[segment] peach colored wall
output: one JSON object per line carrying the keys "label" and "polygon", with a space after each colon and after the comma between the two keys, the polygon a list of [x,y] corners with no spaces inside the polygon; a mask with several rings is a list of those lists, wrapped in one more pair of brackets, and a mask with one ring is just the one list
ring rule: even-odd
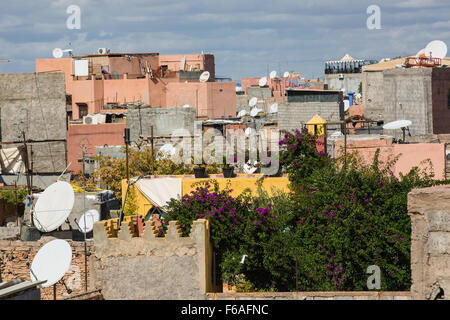
{"label": "peach colored wall", "polygon": [[[68,161],[70,164],[69,171],[75,172],[82,169],[82,163],[78,162],[78,161],[82,156],[81,144],[84,142],[86,146],[86,155],[93,155],[95,150],[95,146],[103,146],[106,144],[110,146],[117,145],[124,145],[123,134],[124,130],[126,127],[126,123],[109,123],[105,124],[90,125],[76,124],[70,124],[67,137],[68,151]],[[86,140],[82,141],[84,137]]]}
{"label": "peach colored wall", "polygon": [[167,65],[169,70],[179,71],[182,57],[186,57],[186,64],[191,65],[195,65],[199,64],[201,70],[205,70],[210,72],[210,81],[214,81],[215,77],[214,55],[210,54],[181,54],[177,55],[159,55],[159,65]]}
{"label": "peach colored wall", "polygon": [[113,75],[114,70],[120,75],[126,73],[130,75],[135,75],[142,74],[141,68],[139,62],[145,65],[145,61],[148,61],[148,64],[151,69],[156,70],[159,66],[158,64],[159,60],[158,56],[146,56],[148,57],[143,56],[141,57],[131,56],[129,61],[124,57],[109,57],[109,72]]}
{"label": "peach colored wall", "polygon": [[174,82],[167,85],[166,100],[167,107],[172,107],[181,106],[188,104],[197,108],[197,116],[205,116],[211,119],[214,118],[221,118],[225,113],[225,117],[231,116],[236,117],[236,105],[235,82],[222,82],[192,83],[184,83]]}
{"label": "peach colored wall", "polygon": [[[400,173],[406,174],[415,166],[422,168],[426,167],[419,164],[424,160],[429,159],[432,163],[435,175],[435,179],[444,179],[445,159],[444,161],[445,148],[445,144],[431,143],[397,144],[392,144],[392,139],[386,140],[371,140],[347,141],[347,152],[357,152],[365,163],[372,163],[376,151],[380,148],[380,154],[379,159],[384,162],[397,156],[400,156],[393,169],[394,174],[398,177]],[[335,142],[335,157],[342,155],[344,143],[343,139]]]}
{"label": "peach colored wall", "polygon": [[72,76],[73,72],[72,67],[72,58],[61,58],[59,59],[36,59],[36,73],[43,72],[61,72],[65,73],[66,92],[71,95],[72,91]]}
{"label": "peach colored wall", "polygon": [[243,91],[247,94],[247,88],[248,88],[254,85],[258,86],[259,84],[259,79],[261,78],[242,78],[241,81],[241,86]]}

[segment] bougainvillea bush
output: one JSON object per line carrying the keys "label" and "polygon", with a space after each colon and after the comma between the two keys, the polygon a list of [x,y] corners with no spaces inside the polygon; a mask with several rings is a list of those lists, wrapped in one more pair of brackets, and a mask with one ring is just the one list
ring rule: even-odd
{"label": "bougainvillea bush", "polygon": [[191,223],[198,218],[205,218],[210,221],[212,242],[216,255],[218,279],[231,282],[243,276],[258,290],[294,291],[367,290],[367,280],[370,275],[365,272],[369,266],[375,265],[381,268],[381,290],[410,290],[410,220],[407,214],[407,194],[412,188],[430,186],[439,182],[434,181],[432,172],[414,168],[407,174],[398,178],[391,171],[396,159],[382,164],[376,151],[372,165],[364,165],[354,153],[335,161],[316,151],[314,137],[305,132],[286,132],[280,142],[280,163],[289,175],[291,193],[274,192],[271,197],[259,187],[258,195],[253,197],[248,190],[237,197],[230,196],[231,190],[219,190],[218,185],[213,183],[199,185],[197,189],[177,200],[173,199],[167,206],[170,220],[178,220],[185,235],[189,234]]}

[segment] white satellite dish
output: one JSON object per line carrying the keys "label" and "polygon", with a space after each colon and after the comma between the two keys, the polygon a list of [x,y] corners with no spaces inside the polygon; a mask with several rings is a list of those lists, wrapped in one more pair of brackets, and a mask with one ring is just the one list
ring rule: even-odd
{"label": "white satellite dish", "polygon": [[391,130],[404,128],[409,126],[413,123],[409,120],[399,120],[391,122],[390,122],[384,125],[383,124],[383,129]]}
{"label": "white satellite dish", "polygon": [[204,71],[200,76],[199,78],[200,82],[207,82],[209,80],[210,74],[208,71]]}
{"label": "white satellite dish", "polygon": [[259,79],[259,86],[262,87],[266,86],[267,82],[267,77],[263,77]]}
{"label": "white satellite dish", "polygon": [[36,204],[33,211],[33,221],[36,228],[42,232],[49,232],[55,230],[65,222],[72,210],[74,203],[74,191],[71,185],[64,181],[59,181],[47,187],[37,200]]}
{"label": "white satellite dish", "polygon": [[254,97],[250,99],[249,104],[250,107],[254,107],[256,105],[258,101],[257,97]]}
{"label": "white satellite dish", "polygon": [[68,270],[70,266],[72,258],[72,250],[68,242],[60,239],[56,239],[49,242],[42,246],[34,258],[30,270],[30,276],[32,281],[47,281],[40,286],[45,288],[53,285],[63,278],[63,277]]}
{"label": "white satellite dish", "polygon": [[425,54],[425,48],[424,48],[419,51],[417,53],[415,56],[415,57],[419,57],[420,55]]}
{"label": "white satellite dish", "polygon": [[337,131],[333,133],[333,135],[332,133],[330,137],[336,137],[343,136],[343,133],[341,131]]}
{"label": "white satellite dish", "polygon": [[434,40],[429,43],[425,48],[425,56],[430,57],[442,59],[446,57],[447,51],[448,49],[446,44],[442,41],[438,40]]}
{"label": "white satellite dish", "polygon": [[277,73],[274,69],[273,71],[270,72],[270,79],[274,79],[276,77]]}
{"label": "white satellite dish", "polygon": [[192,107],[188,104],[186,104],[182,106],[184,107],[182,108],[188,108]]}
{"label": "white satellite dish", "polygon": [[100,220],[100,216],[98,211],[94,209],[93,209],[86,211],[81,217],[78,225],[80,229],[80,231],[84,233],[88,233],[93,230],[94,222],[96,222]]}
{"label": "white satellite dish", "polygon": [[176,151],[176,150],[172,144],[164,144],[159,150],[160,152],[170,155],[174,155]]}
{"label": "white satellite dish", "polygon": [[348,100],[344,100],[344,111],[347,111],[348,110],[350,105],[349,106],[349,101]]}
{"label": "white satellite dish", "polygon": [[283,77],[287,78],[288,76],[289,78],[290,73],[286,71],[285,73],[284,71]]}
{"label": "white satellite dish", "polygon": [[253,130],[251,127],[247,127],[249,128],[246,128],[245,133],[246,136],[250,136]]}
{"label": "white satellite dish", "polygon": [[63,54],[63,53],[62,49],[58,48],[54,48],[52,53],[54,58],[62,58]]}
{"label": "white satellite dish", "polygon": [[263,110],[260,109],[255,107],[256,108],[253,108],[250,112],[250,116],[254,117],[258,115],[258,113],[262,112]]}
{"label": "white satellite dish", "polygon": [[270,108],[270,113],[277,113],[278,111],[278,105],[279,104],[275,103],[271,105]]}
{"label": "white satellite dish", "polygon": [[[249,174],[253,174],[258,168],[254,167],[254,165],[251,165],[250,161],[245,164],[244,163],[243,169],[245,173]],[[257,163],[255,160],[254,164],[256,165]]]}
{"label": "white satellite dish", "polygon": [[246,115],[247,113],[247,111],[245,110],[241,110],[237,115],[238,118],[240,118]]}

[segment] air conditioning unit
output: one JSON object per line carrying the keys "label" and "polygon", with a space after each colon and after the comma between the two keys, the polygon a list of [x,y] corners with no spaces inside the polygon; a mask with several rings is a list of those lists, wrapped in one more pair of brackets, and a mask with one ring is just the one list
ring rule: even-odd
{"label": "air conditioning unit", "polygon": [[98,48],[98,54],[105,54],[110,53],[110,49],[108,48]]}
{"label": "air conditioning unit", "polygon": [[344,74],[339,74],[339,79],[342,80],[344,79]]}
{"label": "air conditioning unit", "polygon": [[88,115],[83,117],[83,124],[98,124],[98,122],[97,118],[93,115]]}

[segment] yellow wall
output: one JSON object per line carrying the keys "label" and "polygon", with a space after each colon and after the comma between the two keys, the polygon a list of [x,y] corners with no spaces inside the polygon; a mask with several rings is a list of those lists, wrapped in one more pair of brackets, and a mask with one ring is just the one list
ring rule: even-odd
{"label": "yellow wall", "polygon": [[[218,183],[221,190],[227,188],[232,189],[231,195],[235,197],[242,193],[245,189],[249,188],[254,196],[256,195],[257,187],[257,181],[260,177],[256,176],[248,177],[237,177],[233,178],[213,177],[206,179],[187,178],[183,176],[176,176],[182,178],[182,195],[186,194],[198,187],[191,184],[201,181],[205,181],[209,179],[215,179]],[[276,189],[282,191],[289,192],[289,181],[287,177],[269,177],[263,179],[262,187],[270,196],[272,193],[272,189]],[[130,186],[130,191],[135,189],[136,200],[138,208],[137,214],[145,216],[147,213],[153,206],[147,198],[134,186]],[[124,197],[127,185],[126,180],[122,180],[122,203]],[[230,186],[227,186],[228,182]]]}

